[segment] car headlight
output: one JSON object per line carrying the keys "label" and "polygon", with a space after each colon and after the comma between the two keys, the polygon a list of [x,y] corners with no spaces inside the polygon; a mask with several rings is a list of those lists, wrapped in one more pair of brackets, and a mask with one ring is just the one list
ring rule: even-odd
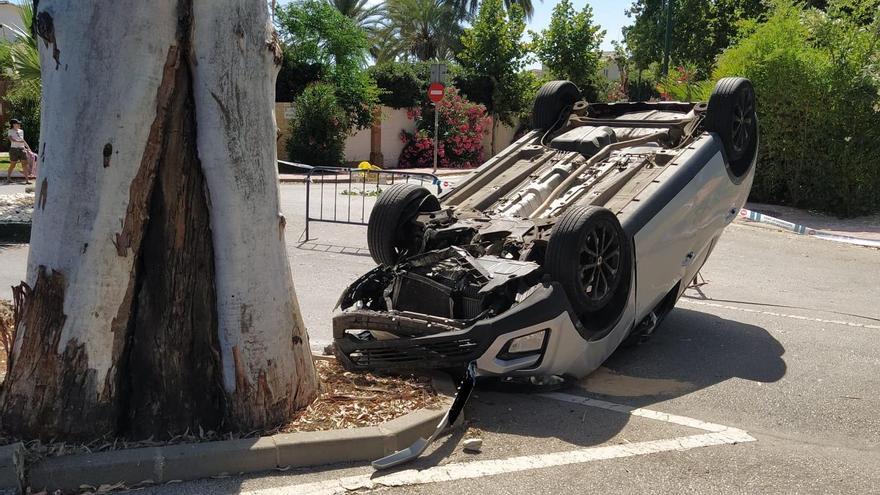
{"label": "car headlight", "polygon": [[545,329],[512,339],[504,346],[498,356],[501,359],[507,360],[522,357],[525,355],[539,353],[544,348],[549,331],[548,329]]}

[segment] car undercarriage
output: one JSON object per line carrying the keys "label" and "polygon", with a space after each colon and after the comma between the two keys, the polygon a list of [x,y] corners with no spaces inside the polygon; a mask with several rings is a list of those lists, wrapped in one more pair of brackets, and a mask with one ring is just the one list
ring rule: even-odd
{"label": "car undercarriage", "polygon": [[[604,339],[629,318],[633,318],[608,346],[615,347],[628,335],[649,333],[689,280],[673,279],[633,316],[636,270],[635,239],[670,200],[670,188],[677,192],[712,160],[721,160],[731,181],[751,168],[756,142],[756,126],[722,134],[736,115],[754,115],[751,84],[737,83],[721,103],[648,102],[587,104],[566,81],[555,81],[543,87],[534,107],[534,129],[486,162],[455,189],[438,198],[416,185],[395,185],[381,193],[370,219],[367,242],[378,267],[353,282],[338,301],[344,311],[333,319],[335,352],[345,366],[353,370],[458,369],[478,360],[477,372],[486,375],[582,375],[596,366],[594,362],[577,366],[572,356],[550,367],[544,362],[549,346],[584,345]],[[706,238],[701,253],[687,252],[685,260],[704,262],[715,240]],[[566,330],[553,330],[548,323],[562,314]],[[559,333],[572,335],[559,341]],[[711,184],[722,178],[710,177]]]}
{"label": "car undercarriage", "polygon": [[[369,250],[378,266],[349,285],[337,304],[344,311],[333,318],[334,351],[341,363],[350,370],[393,370],[438,369],[466,371],[462,389],[469,393],[477,376],[540,381],[584,376],[599,367],[618,346],[639,342],[652,334],[705,262],[725,226],[731,222],[745,202],[753,179],[758,140],[753,88],[745,78],[726,78],[718,82],[708,103],[642,102],[587,104],[570,81],[545,83],[538,94],[532,116],[534,128],[473,172],[457,188],[438,197],[411,183],[394,185],[381,193],[371,214],[367,234]],[[468,397],[459,396],[433,436],[373,464],[380,469],[414,459],[458,415]]]}

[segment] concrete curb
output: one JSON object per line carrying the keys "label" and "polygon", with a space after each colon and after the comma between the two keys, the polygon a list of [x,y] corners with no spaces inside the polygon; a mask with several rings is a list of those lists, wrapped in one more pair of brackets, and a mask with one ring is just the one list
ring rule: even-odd
{"label": "concrete curb", "polygon": [[32,225],[31,223],[21,222],[0,222],[0,242],[4,242],[20,244],[27,244],[29,241],[31,233]]}
{"label": "concrete curb", "polygon": [[0,487],[5,488],[13,488],[22,491],[24,487],[22,486],[21,482],[24,478],[24,445],[20,442],[0,447]]}
{"label": "concrete curb", "polygon": [[29,487],[50,492],[79,490],[82,485],[98,486],[122,483],[130,487],[144,483],[163,483],[173,480],[192,480],[221,475],[258,472],[290,467],[307,467],[349,462],[371,461],[407,447],[419,437],[426,438],[432,433],[451,404],[455,387],[450,377],[443,374],[431,375],[433,388],[444,398],[440,409],[420,409],[377,426],[315,432],[304,432],[246,439],[144,448],[46,458],[24,469],[22,443],[0,447],[0,489]]}

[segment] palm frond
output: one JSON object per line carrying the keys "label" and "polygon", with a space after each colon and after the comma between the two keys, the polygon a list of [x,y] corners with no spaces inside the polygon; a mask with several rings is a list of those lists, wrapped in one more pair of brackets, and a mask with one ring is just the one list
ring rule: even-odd
{"label": "palm frond", "polygon": [[33,20],[33,6],[31,2],[25,2],[19,5],[23,29],[19,29],[12,26],[6,26],[17,35],[16,40],[0,42],[0,59],[7,61],[18,80],[22,83],[39,86],[41,78],[39,53],[36,40],[32,32]]}

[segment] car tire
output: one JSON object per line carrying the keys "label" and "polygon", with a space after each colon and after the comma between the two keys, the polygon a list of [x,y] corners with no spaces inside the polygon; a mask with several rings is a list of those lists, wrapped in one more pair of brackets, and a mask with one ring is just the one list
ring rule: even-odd
{"label": "car tire", "polygon": [[585,323],[589,322],[597,327],[603,327],[618,317],[625,305],[629,290],[632,268],[632,253],[631,242],[616,216],[608,209],[595,206],[574,207],[566,211],[552,229],[547,247],[544,266],[547,273],[562,286],[574,310]]}
{"label": "car tire", "polygon": [[534,128],[540,130],[552,130],[561,125],[567,115],[563,116],[562,113],[580,99],[580,91],[576,85],[570,81],[562,80],[546,82],[539,90],[533,107],[532,118]]}
{"label": "car tire", "polygon": [[758,139],[758,125],[755,110],[755,91],[749,79],[738,77],[727,77],[718,81],[711,94],[704,122],[704,126],[707,131],[717,133],[722,141],[728,161],[735,176],[739,177],[748,170],[756,152]]}
{"label": "car tire", "polygon": [[368,248],[373,259],[380,265],[395,265],[402,257],[416,255],[422,249],[422,228],[414,221],[419,213],[440,210],[440,203],[436,196],[423,187],[406,183],[393,185],[381,192],[369,218],[367,232]]}

